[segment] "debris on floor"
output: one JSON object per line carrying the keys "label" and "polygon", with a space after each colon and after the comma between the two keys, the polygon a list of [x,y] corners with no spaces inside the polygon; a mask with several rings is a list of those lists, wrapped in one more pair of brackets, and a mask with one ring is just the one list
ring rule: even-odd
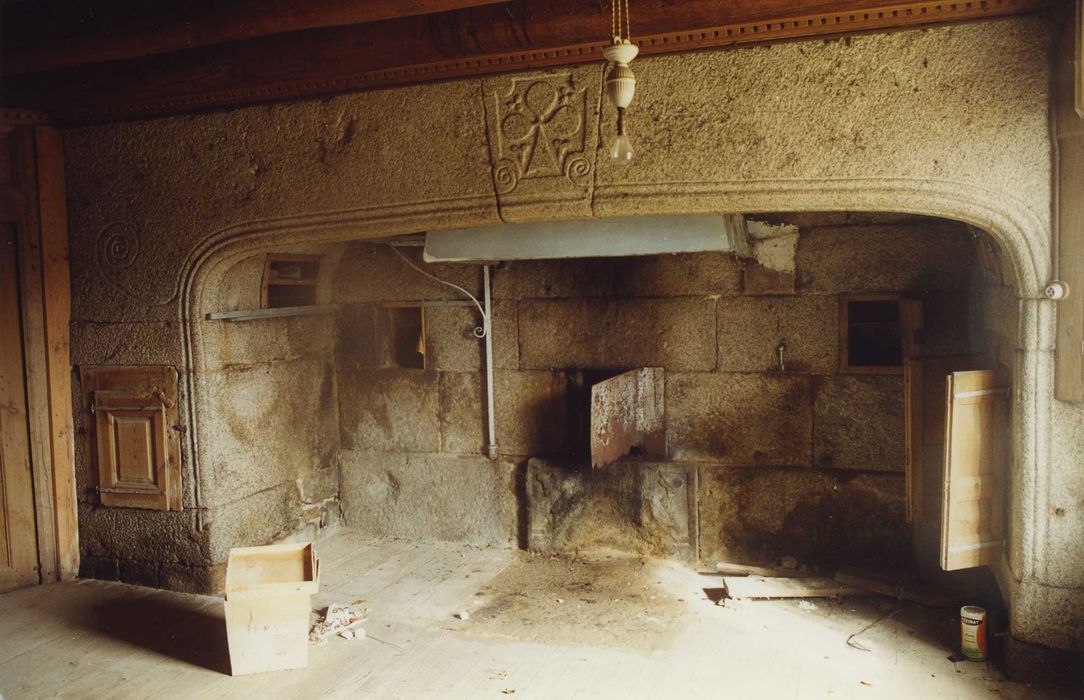
{"label": "debris on floor", "polygon": [[464,610],[458,612],[453,616],[460,620],[465,621],[469,620],[470,617],[469,612]]}
{"label": "debris on floor", "polygon": [[795,559],[795,568],[757,566],[731,562],[717,562],[716,567],[717,572],[725,575],[734,576],[790,577],[801,577],[814,575],[797,569],[797,563]]}
{"label": "debris on floor", "polygon": [[951,596],[941,590],[908,577],[901,577],[850,567],[842,567],[830,578],[812,573],[793,557],[785,556],[780,559],[776,568],[728,562],[718,562],[715,569],[724,575],[721,596],[717,599],[709,594],[718,604],[723,605],[723,599],[773,599],[846,596],[878,594],[897,600],[906,600],[930,607],[948,607],[952,601]]}
{"label": "debris on floor", "polygon": [[365,601],[358,601],[353,604],[332,604],[320,612],[322,618],[311,626],[309,637],[310,643],[323,644],[327,639],[336,634],[345,639],[361,638],[365,637],[365,631],[361,627],[368,619],[368,609],[360,608],[359,603]]}
{"label": "debris on floor", "polygon": [[836,582],[832,578],[822,577],[792,578],[774,577],[749,576],[745,577],[725,577],[723,581],[728,597],[736,599],[769,599],[848,596],[869,594],[866,589]]}
{"label": "debris on floor", "polygon": [[817,605],[810,601],[805,600],[801,600],[798,604],[799,609],[806,611],[817,611]]}
{"label": "debris on floor", "polygon": [[851,567],[843,567],[836,572],[834,580],[842,584],[864,588],[871,592],[932,607],[947,607],[952,603],[951,596],[936,588],[914,580],[902,579],[888,575],[871,572]]}
{"label": "debris on floor", "polygon": [[799,569],[799,562],[795,557],[787,555],[781,558],[780,561],[780,568],[791,571]]}

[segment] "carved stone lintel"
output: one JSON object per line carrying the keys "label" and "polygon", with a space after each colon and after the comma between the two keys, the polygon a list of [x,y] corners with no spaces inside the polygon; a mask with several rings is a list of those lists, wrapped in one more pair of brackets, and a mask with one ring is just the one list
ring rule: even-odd
{"label": "carved stone lintel", "polygon": [[589,215],[590,191],[593,181],[598,119],[597,100],[589,99],[601,87],[598,67],[584,67],[569,71],[490,79],[485,84],[487,121],[494,188],[504,219],[531,218],[544,210],[552,214],[555,206],[559,209],[569,208],[574,216]]}

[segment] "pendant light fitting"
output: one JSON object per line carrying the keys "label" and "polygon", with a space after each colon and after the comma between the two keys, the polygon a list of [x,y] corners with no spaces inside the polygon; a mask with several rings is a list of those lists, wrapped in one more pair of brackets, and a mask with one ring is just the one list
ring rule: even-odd
{"label": "pendant light fitting", "polygon": [[633,150],[625,129],[625,111],[631,103],[635,94],[636,78],[628,64],[638,55],[639,48],[631,42],[629,24],[628,0],[612,0],[612,31],[613,43],[603,49],[603,55],[612,66],[606,77],[605,84],[607,96],[617,109],[617,133],[610,150],[611,159],[617,164],[625,164],[632,160]]}

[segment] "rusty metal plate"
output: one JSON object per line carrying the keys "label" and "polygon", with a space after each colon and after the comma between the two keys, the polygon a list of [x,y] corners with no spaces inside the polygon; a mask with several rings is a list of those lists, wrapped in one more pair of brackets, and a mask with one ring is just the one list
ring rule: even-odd
{"label": "rusty metal plate", "polygon": [[643,456],[666,459],[665,374],[664,368],[650,367],[633,370],[594,385],[591,400],[591,459],[593,468],[605,466],[635,451]]}

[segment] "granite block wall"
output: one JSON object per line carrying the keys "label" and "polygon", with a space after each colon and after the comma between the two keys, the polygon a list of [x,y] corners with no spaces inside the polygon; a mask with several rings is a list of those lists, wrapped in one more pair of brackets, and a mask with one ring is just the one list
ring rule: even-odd
{"label": "granite block wall", "polygon": [[[742,285],[743,275],[754,262],[722,254],[504,263],[493,270],[496,425],[504,483],[531,458],[546,458],[520,477],[525,502],[514,501],[514,488],[479,489],[474,477],[486,443],[481,343],[472,333],[480,317],[469,301],[451,307],[455,293],[416,273],[383,244],[350,243],[337,271],[332,293],[340,306],[337,370],[344,455],[342,489],[347,521],[375,534],[451,536],[467,502],[490,523],[473,536],[496,542],[520,541],[537,548],[576,549],[614,545],[614,531],[630,525],[551,522],[556,519],[635,519],[626,501],[629,466],[591,473],[586,468],[586,401],[592,382],[641,365],[665,367],[669,458],[695,469],[700,477],[688,481],[699,526],[693,529],[695,555],[702,559],[803,555],[831,563],[877,559],[905,565],[910,557],[910,531],[904,521],[904,424],[902,375],[844,375],[839,368],[839,295],[854,292],[896,292],[922,300],[927,309],[926,343],[937,353],[982,352],[987,340],[976,312],[981,284],[977,247],[965,226],[923,217],[830,214],[766,218],[797,231],[792,288],[785,294],[765,294]],[[426,320],[426,368],[395,368],[374,319],[389,305],[409,302],[423,306]],[[559,506],[529,484],[554,478],[555,469],[580,484],[575,493],[584,503]],[[481,269],[468,264],[431,269],[477,293]],[[647,536],[619,539],[634,551],[672,553],[673,547]],[[392,504],[428,501],[430,519],[404,517]],[[457,486],[434,490],[429,480],[447,481],[450,469],[466,475]],[[520,519],[507,517],[509,502],[521,511]],[[421,479],[422,465],[441,474]],[[593,542],[587,533],[609,533]],[[777,350],[785,347],[783,368]]]}

